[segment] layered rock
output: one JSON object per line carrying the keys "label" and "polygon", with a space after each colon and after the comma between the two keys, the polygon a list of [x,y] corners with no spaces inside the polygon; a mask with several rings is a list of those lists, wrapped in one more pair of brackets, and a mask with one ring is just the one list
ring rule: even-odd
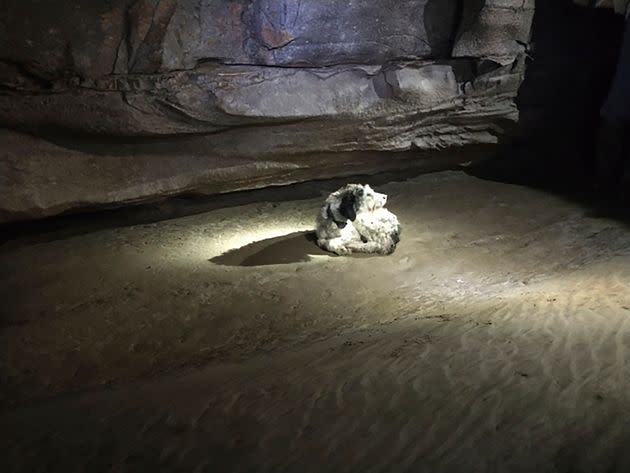
{"label": "layered rock", "polygon": [[[518,118],[513,100],[523,75],[522,46],[528,39],[534,1],[493,0],[468,2],[441,0],[322,2],[314,0],[117,0],[79,5],[63,3],[8,0],[9,18],[23,18],[23,22],[8,22],[0,42],[0,123],[15,132],[5,134],[7,144],[0,161],[6,171],[0,191],[1,221],[44,216],[88,205],[120,204],[186,191],[219,192],[342,174],[369,172],[413,164],[413,152],[496,142],[505,124]],[[132,186],[115,171],[119,167],[136,170]]]}

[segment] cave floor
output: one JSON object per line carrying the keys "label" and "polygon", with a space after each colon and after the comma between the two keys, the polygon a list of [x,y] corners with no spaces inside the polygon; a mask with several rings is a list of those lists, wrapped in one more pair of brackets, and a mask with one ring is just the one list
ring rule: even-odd
{"label": "cave floor", "polygon": [[318,250],[308,236],[322,198],[294,199],[288,188],[285,200],[229,206],[194,215],[145,224],[122,226],[0,247],[1,352],[0,470],[4,472],[150,471],[231,472],[627,472],[630,466],[630,228],[623,222],[595,216],[578,204],[540,191],[477,179],[455,171],[428,175],[375,187],[390,195],[389,205],[403,224],[402,243],[391,257],[331,257]]}

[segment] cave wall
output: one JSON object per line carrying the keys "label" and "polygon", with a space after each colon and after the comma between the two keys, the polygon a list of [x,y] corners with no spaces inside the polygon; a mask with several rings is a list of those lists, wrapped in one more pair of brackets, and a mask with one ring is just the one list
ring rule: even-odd
{"label": "cave wall", "polygon": [[117,0],[102,2],[5,0],[7,14],[0,30],[0,124],[5,145],[0,160],[0,222],[41,217],[88,206],[119,205],[185,192],[213,193],[416,165],[441,149],[495,143],[518,115],[513,101],[524,73],[523,49],[529,38],[534,0],[364,0],[323,2],[316,0]]}
{"label": "cave wall", "polygon": [[520,160],[528,168],[519,170],[529,183],[537,183],[550,187],[582,187],[593,184],[598,131],[600,124],[600,110],[606,98],[615,73],[624,31],[624,17],[607,8],[587,8],[575,5],[571,0],[537,0],[532,35],[533,44],[532,51],[533,60],[529,65],[517,98],[520,115],[518,136],[513,143],[511,160]]}
{"label": "cave wall", "polygon": [[528,52],[525,77],[516,99],[519,112],[519,123],[506,146],[502,147],[498,160],[475,173],[483,177],[539,187],[573,195],[588,195],[594,188],[596,171],[595,164],[600,118],[600,110],[607,96],[616,68],[624,31],[624,17],[607,8],[589,8],[575,5],[572,0],[537,0],[532,27],[532,39]]}

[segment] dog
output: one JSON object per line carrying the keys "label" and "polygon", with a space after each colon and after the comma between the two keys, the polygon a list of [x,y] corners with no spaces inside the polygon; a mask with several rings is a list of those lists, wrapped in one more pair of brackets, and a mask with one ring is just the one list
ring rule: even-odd
{"label": "dog", "polygon": [[396,216],[384,207],[387,201],[387,195],[376,192],[368,185],[349,184],[328,195],[317,217],[316,232],[318,246],[327,251],[340,255],[348,255],[354,253],[370,253],[387,255],[393,253],[400,240],[401,227]]}

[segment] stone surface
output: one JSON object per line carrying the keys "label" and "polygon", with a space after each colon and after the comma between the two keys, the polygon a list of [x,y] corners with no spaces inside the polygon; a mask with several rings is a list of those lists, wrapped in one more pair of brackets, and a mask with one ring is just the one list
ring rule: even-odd
{"label": "stone surface", "polygon": [[[340,122],[337,128],[311,132],[319,150],[326,151],[345,146],[335,136],[340,132],[349,133],[353,141],[364,142],[369,138],[357,132],[357,125],[362,126],[368,134],[377,125],[379,136],[372,146],[381,149],[408,149],[411,139],[400,145],[383,142],[380,136],[384,133],[400,137],[404,131],[395,126],[423,130],[428,123],[446,126],[459,115],[486,117],[486,126],[494,118],[503,117],[514,118],[513,95],[520,82],[521,66],[498,67],[486,74],[458,80],[459,70],[473,70],[478,66],[475,61],[464,59],[443,64],[431,62],[401,63],[384,66],[339,66],[323,69],[272,68],[256,66],[203,66],[194,70],[136,77],[112,78],[84,82],[53,94],[0,95],[0,117],[5,123],[34,132],[61,129],[96,135],[141,136],[227,131],[250,125],[282,125],[264,129],[267,135],[286,135],[287,124],[301,121],[300,130],[308,130],[314,121],[329,125],[332,120]],[[302,139],[295,140],[290,150],[259,146],[255,153],[302,151]],[[255,132],[251,127],[238,132],[239,141]],[[466,129],[454,131],[465,135]],[[356,149],[366,149],[360,143]],[[217,142],[226,141],[218,137]]]}
{"label": "stone surface", "polygon": [[467,148],[439,154],[418,151],[391,153],[362,151],[352,152],[307,153],[299,155],[262,157],[253,152],[243,157],[209,155],[206,150],[212,146],[207,137],[198,137],[173,141],[166,140],[138,145],[119,145],[114,155],[109,144],[65,142],[55,143],[12,132],[2,131],[0,136],[3,146],[0,156],[0,223],[46,217],[78,209],[101,207],[111,207],[154,200],[183,193],[214,194],[342,176],[351,176],[398,170],[422,171],[438,169],[479,158],[488,152],[487,147]]}
{"label": "stone surface", "polygon": [[19,64],[32,73],[53,80],[64,74],[97,77],[112,73],[148,73],[194,68],[201,63],[211,61],[233,64],[316,67],[349,63],[377,64],[402,58],[449,57],[458,13],[456,0],[363,0],[322,2],[318,0],[136,0],[113,0],[109,2],[62,2],[57,0],[44,5],[34,0],[6,0],[9,18],[24,18],[23,22],[8,22],[3,37],[3,59]]}
{"label": "stone surface", "polygon": [[[217,192],[242,188],[245,181],[265,175],[265,184],[285,183],[286,168],[317,169],[321,160],[305,166],[310,156],[327,156],[325,161],[335,163],[331,170],[375,171],[361,166],[360,152],[407,152],[497,142],[507,124],[518,118],[513,100],[523,76],[522,43],[527,41],[533,10],[533,1],[498,0],[477,3],[435,0],[329,2],[325,6],[314,0],[183,0],[116,0],[106,3],[80,4],[7,0],[7,18],[24,18],[24,22],[6,22],[0,30],[0,126],[37,137],[31,142],[25,135],[11,135],[0,159],[0,166],[14,170],[3,177],[2,221],[48,215],[80,206],[131,202],[187,191]],[[139,168],[132,188],[111,179],[111,170],[132,164]],[[110,196],[102,199],[80,193],[93,187],[89,181],[76,186],[68,176],[95,180]],[[53,195],[37,186],[46,174],[58,176],[59,190]],[[258,177],[243,171],[244,161]],[[391,163],[408,159],[390,155]],[[226,168],[235,170],[228,178],[223,174]],[[300,179],[317,177],[304,172]],[[196,177],[181,181],[182,174]]]}
{"label": "stone surface", "polygon": [[523,51],[524,45],[530,41],[530,28],[523,28],[523,24],[530,25],[533,18],[535,0],[524,0],[520,2],[515,2],[511,0],[473,0],[464,2],[461,22],[453,49],[453,57],[481,57],[493,60],[502,64],[509,64],[513,62],[513,57]]}

